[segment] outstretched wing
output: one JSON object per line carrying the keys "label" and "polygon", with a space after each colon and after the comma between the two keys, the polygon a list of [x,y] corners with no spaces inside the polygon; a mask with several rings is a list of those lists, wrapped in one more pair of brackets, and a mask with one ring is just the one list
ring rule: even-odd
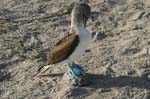
{"label": "outstretched wing", "polygon": [[79,42],[79,38],[78,35],[75,34],[75,33],[71,33],[69,34],[63,39],[57,43],[49,54],[48,57],[46,64],[46,65],[53,64],[60,62],[68,58],[73,52],[76,48]]}

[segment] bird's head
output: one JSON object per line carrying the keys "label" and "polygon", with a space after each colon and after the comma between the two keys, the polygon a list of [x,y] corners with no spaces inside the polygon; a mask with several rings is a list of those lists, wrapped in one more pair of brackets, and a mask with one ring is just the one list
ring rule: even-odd
{"label": "bird's head", "polygon": [[88,19],[91,12],[91,10],[90,6],[85,3],[79,3],[75,4],[75,5],[72,11],[72,20],[77,23],[81,23],[81,21],[84,25],[84,27],[86,27],[86,23]]}

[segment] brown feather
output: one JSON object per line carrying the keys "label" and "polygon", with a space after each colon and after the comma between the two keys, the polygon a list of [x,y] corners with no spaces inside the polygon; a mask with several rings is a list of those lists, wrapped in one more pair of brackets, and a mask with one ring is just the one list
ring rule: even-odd
{"label": "brown feather", "polygon": [[71,33],[69,34],[65,37],[65,38],[58,42],[49,54],[46,64],[46,65],[53,64],[63,61],[69,57],[73,52],[77,46],[79,42],[79,38],[78,35],[74,34],[76,33]]}

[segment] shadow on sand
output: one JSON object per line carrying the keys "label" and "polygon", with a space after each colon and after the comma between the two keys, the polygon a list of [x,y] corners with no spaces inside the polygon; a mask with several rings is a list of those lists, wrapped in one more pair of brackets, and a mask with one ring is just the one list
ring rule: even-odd
{"label": "shadow on sand", "polygon": [[145,76],[140,77],[136,77],[126,76],[113,77],[109,75],[105,75],[104,77],[104,75],[88,74],[88,77],[91,83],[89,86],[86,87],[97,88],[95,89],[100,88],[106,88],[119,87],[123,87],[128,86],[132,88],[139,88],[146,89],[150,89],[150,81],[147,80]]}
{"label": "shadow on sand", "polygon": [[[113,77],[110,75],[103,75],[91,74],[87,74],[89,79],[90,83],[89,85],[83,87],[96,88],[94,89],[103,88],[108,88],[119,87],[123,87],[128,86],[132,88],[139,88],[146,89],[150,89],[150,81],[147,80],[146,77],[142,76],[143,77],[137,77],[125,76]],[[52,77],[63,76],[63,73],[57,73],[59,74],[54,74],[44,75],[41,77]]]}

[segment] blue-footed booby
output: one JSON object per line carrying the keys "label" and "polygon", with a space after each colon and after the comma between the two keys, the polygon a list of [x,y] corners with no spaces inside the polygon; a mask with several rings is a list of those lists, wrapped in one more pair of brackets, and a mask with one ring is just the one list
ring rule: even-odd
{"label": "blue-footed booby", "polygon": [[56,44],[49,54],[47,60],[46,65],[39,69],[39,72],[36,74],[40,74],[43,73],[48,70],[48,69],[51,65],[56,64],[63,61],[64,62],[68,63],[69,70],[70,69],[73,73],[73,75],[78,76],[83,70],[83,69],[76,65],[74,65],[74,61],[80,58],[86,49],[88,45],[92,38],[91,34],[86,28],[86,23],[90,14],[91,10],[90,6],[85,3],[77,3],[72,10],[71,15],[71,29],[69,34]]}

